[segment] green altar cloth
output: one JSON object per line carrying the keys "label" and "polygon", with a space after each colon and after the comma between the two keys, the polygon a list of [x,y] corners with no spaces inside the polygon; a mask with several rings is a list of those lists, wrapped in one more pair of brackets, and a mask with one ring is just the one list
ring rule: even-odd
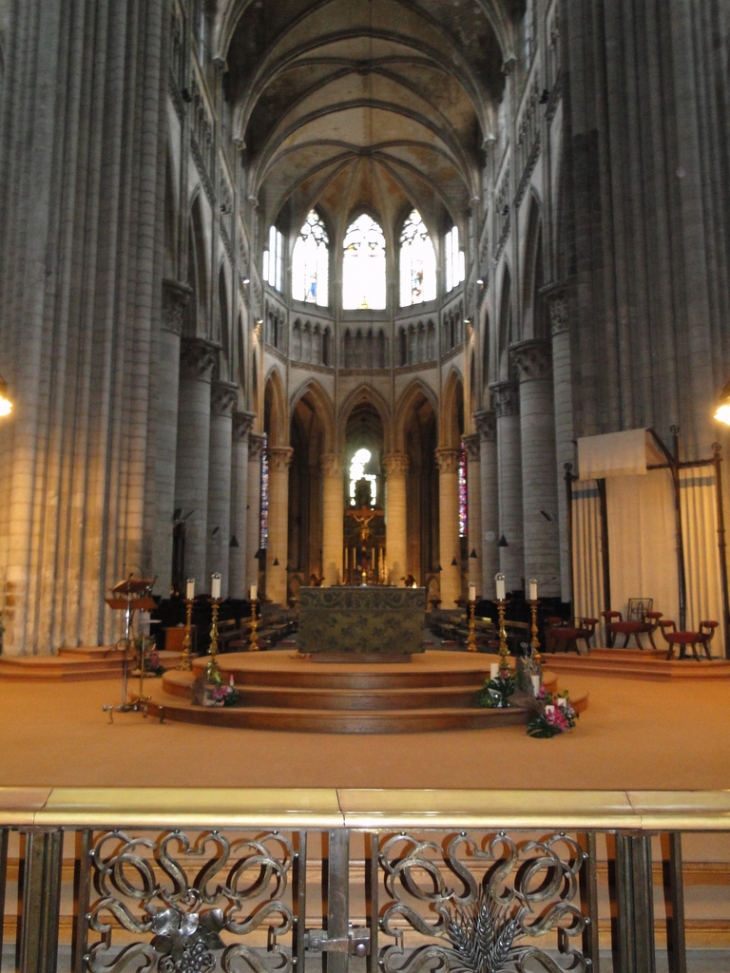
{"label": "green altar cloth", "polygon": [[300,588],[300,602],[298,647],[299,653],[315,655],[323,661],[340,661],[344,658],[360,661],[387,661],[389,657],[401,657],[424,652],[425,588],[403,588],[374,586],[344,587]]}

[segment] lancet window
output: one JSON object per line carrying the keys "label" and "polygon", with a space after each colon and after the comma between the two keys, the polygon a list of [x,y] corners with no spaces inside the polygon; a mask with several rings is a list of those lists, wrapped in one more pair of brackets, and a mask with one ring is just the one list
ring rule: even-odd
{"label": "lancet window", "polygon": [[467,533],[467,465],[466,450],[462,441],[459,460],[458,481],[459,521],[459,537],[466,537]]}
{"label": "lancet window", "polygon": [[292,299],[315,304],[319,306],[327,306],[329,302],[328,288],[329,268],[329,241],[324,223],[317,213],[312,209],[303,225],[293,250],[292,259]]}
{"label": "lancet window", "polygon": [[418,211],[414,209],[405,221],[400,238],[400,307],[408,306],[436,299],[436,260],[434,247],[427,229]]}
{"label": "lancet window", "polygon": [[445,283],[447,293],[465,279],[465,259],[464,252],[460,249],[458,228],[454,226],[446,235],[444,240],[445,248]]}
{"label": "lancet window", "polygon": [[386,260],[385,239],[382,229],[378,223],[366,214],[361,214],[349,227],[346,233],[343,246],[343,309],[386,309]]}
{"label": "lancet window", "polygon": [[264,280],[278,291],[282,292],[282,275],[284,240],[283,235],[273,224],[269,231],[269,244],[263,255],[263,274]]}
{"label": "lancet window", "polygon": [[365,470],[372,457],[371,451],[365,448],[360,448],[354,455],[350,465],[349,490],[350,506],[357,506],[357,482],[364,479],[370,486],[370,501],[369,506],[374,508],[377,507],[377,477],[373,474],[366,473]]}

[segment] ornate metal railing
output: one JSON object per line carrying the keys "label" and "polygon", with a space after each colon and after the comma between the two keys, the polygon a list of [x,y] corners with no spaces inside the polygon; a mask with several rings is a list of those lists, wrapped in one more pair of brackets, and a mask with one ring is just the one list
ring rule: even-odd
{"label": "ornate metal railing", "polygon": [[[292,973],[325,961],[327,972],[405,973],[438,970],[472,973],[590,971],[599,969],[599,891],[613,903],[610,933],[614,969],[626,973],[653,973],[658,926],[665,923],[671,973],[685,971],[681,841],[683,832],[730,831],[730,793],[684,793],[312,790],[32,789],[0,788],[0,900],[5,918],[6,948],[15,943],[18,969],[48,973],[60,968],[97,973],[158,970],[163,973]],[[664,918],[655,922],[652,849],[659,835],[662,839]],[[606,889],[599,890],[599,841],[607,848]]]}

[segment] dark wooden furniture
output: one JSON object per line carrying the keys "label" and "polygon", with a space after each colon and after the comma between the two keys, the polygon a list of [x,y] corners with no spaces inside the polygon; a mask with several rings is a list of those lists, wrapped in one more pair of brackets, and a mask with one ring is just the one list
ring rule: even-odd
{"label": "dark wooden furniture", "polygon": [[669,647],[667,655],[668,660],[673,658],[675,647],[679,650],[678,659],[686,658],[687,645],[692,647],[693,656],[696,661],[702,661],[698,651],[698,645],[702,646],[708,659],[711,659],[710,643],[718,626],[718,622],[710,620],[701,621],[699,631],[678,631],[673,620],[664,619],[659,621],[663,636]]}

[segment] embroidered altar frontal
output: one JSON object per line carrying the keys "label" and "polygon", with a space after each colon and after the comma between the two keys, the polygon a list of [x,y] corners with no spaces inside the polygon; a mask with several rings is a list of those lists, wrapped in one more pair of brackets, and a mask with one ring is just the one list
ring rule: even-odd
{"label": "embroidered altar frontal", "polygon": [[298,645],[300,654],[309,654],[323,661],[384,661],[424,652],[425,588],[364,587],[301,588]]}

